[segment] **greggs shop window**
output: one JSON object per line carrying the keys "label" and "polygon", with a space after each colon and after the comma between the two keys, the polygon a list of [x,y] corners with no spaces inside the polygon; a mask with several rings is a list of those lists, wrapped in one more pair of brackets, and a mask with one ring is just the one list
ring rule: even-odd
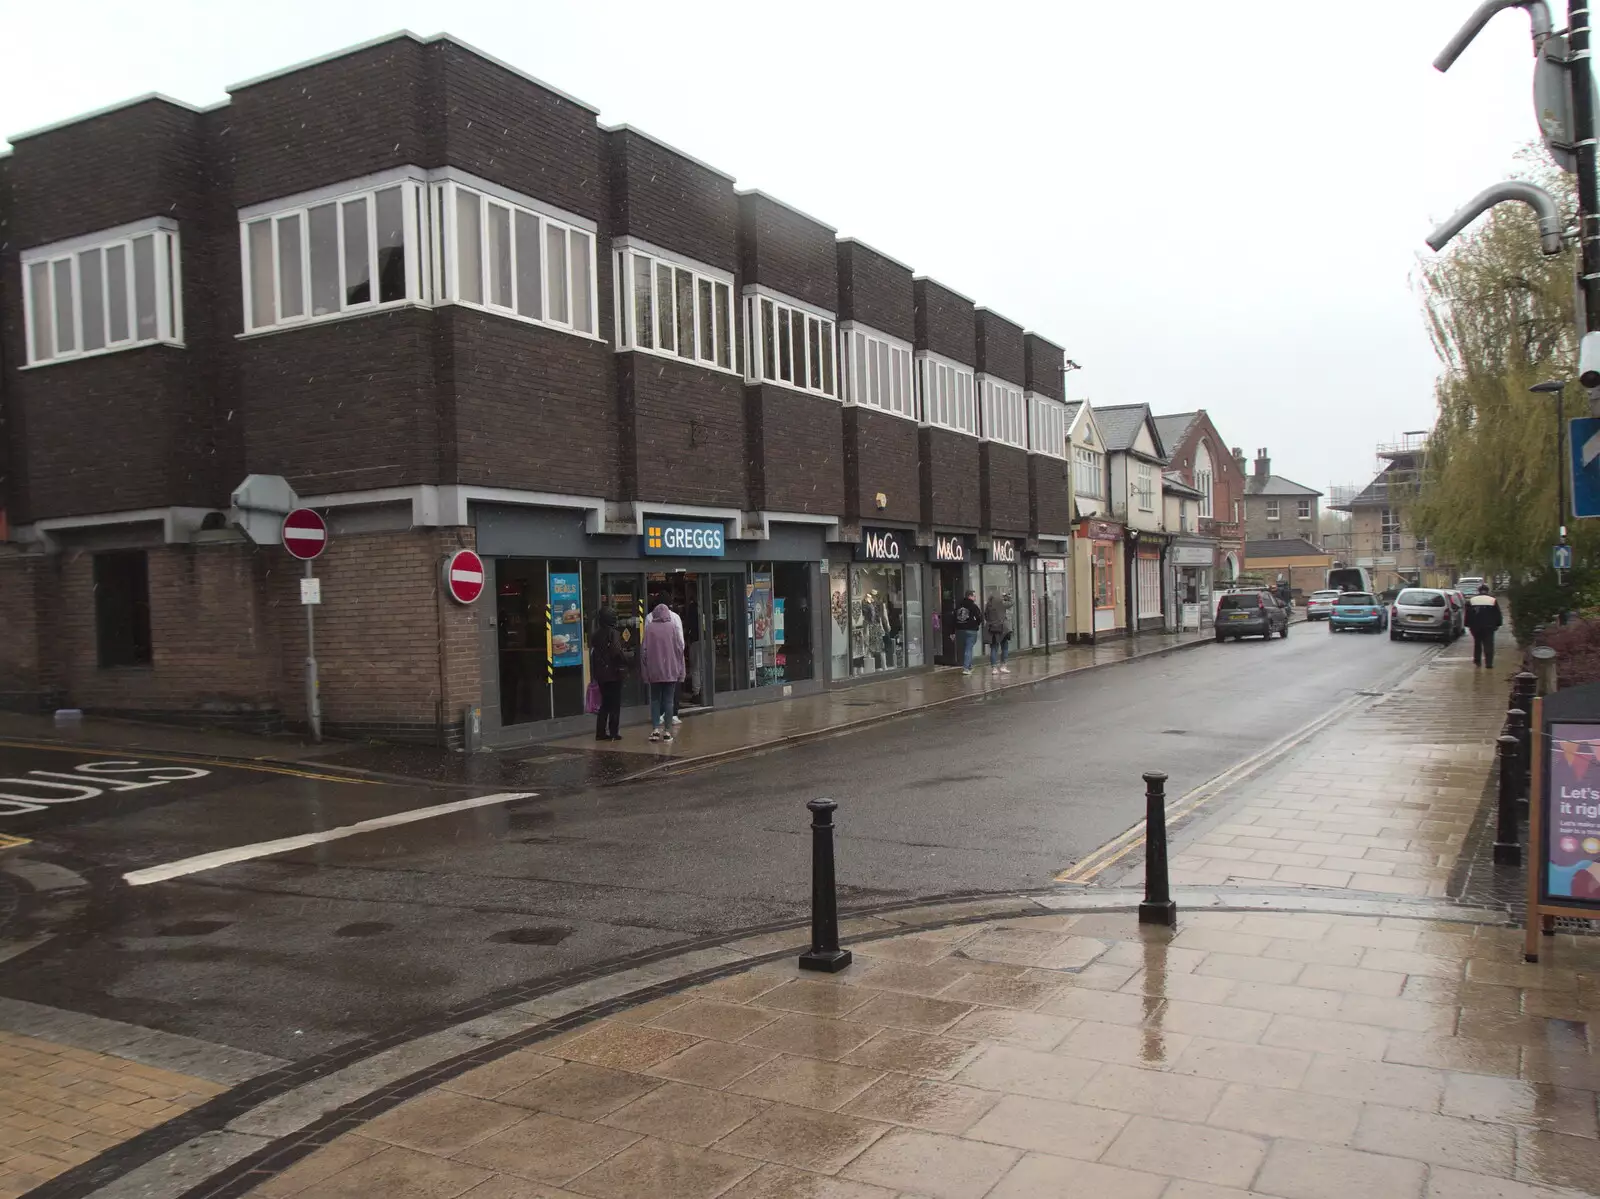
{"label": "greggs shop window", "polygon": [[574,560],[499,558],[496,563],[496,595],[501,721],[506,726],[583,714],[585,689],[585,633],[598,591],[597,563]]}

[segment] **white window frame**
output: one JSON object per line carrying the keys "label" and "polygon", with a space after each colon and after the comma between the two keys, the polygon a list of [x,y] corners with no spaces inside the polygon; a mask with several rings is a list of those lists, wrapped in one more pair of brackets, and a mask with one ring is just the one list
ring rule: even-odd
{"label": "white window frame", "polygon": [[[731,273],[673,254],[633,238],[616,239],[612,257],[617,338],[616,351],[646,353],[736,375],[740,374],[734,280]],[[694,303],[693,344],[685,354],[680,343],[676,297],[677,275],[688,274]],[[673,281],[671,326],[674,336],[674,348],[661,348],[659,334],[662,310],[660,270],[668,270]],[[644,264],[650,284],[648,326],[645,337],[640,337],[634,280],[635,264]],[[717,295],[723,296],[726,325],[717,319]],[[710,346],[704,344],[709,324]]]}
{"label": "white window frame", "polygon": [[1075,445],[1073,449],[1074,475],[1074,490],[1077,495],[1098,500],[1104,499],[1104,459],[1101,453],[1087,446]]}
{"label": "white window frame", "polygon": [[1142,619],[1152,618],[1162,615],[1162,582],[1159,558],[1135,557],[1136,604],[1137,616]]}
{"label": "white window frame", "polygon": [[1387,553],[1398,552],[1401,547],[1401,521],[1398,513],[1393,508],[1385,507],[1380,510],[1380,552]]}
{"label": "white window frame", "polygon": [[943,428],[977,437],[979,433],[978,416],[979,402],[976,372],[971,367],[928,351],[919,351],[916,356],[919,425]]}
{"label": "white window frame", "polygon": [[[444,259],[437,263],[438,303],[459,305],[523,323],[549,328],[596,340],[600,339],[598,322],[599,262],[597,229],[595,223],[459,171],[448,169],[430,173],[429,188],[433,218],[435,253],[442,247]],[[517,259],[513,248],[511,263],[512,304],[509,308],[490,300],[490,221],[485,219],[490,207],[509,209],[514,247],[518,214],[538,221],[539,316],[518,312]],[[462,297],[459,204],[461,190],[477,195],[483,205],[479,226],[483,302]],[[548,249],[551,230],[559,232],[566,243],[564,288],[568,311],[565,320],[551,317]],[[588,295],[582,322],[572,300],[577,276],[573,246],[578,238],[587,243]]]}
{"label": "white window frame", "polygon": [[1309,520],[1312,518],[1311,507],[1311,502],[1309,498],[1297,499],[1297,519],[1302,520]]}
{"label": "white window frame", "polygon": [[1137,497],[1139,511],[1150,512],[1154,510],[1154,468],[1150,463],[1137,460],[1133,493]]}
{"label": "white window frame", "polygon": [[[165,344],[183,348],[181,241],[177,222],[169,218],[153,218],[26,250],[20,254],[25,344],[24,369],[78,360],[150,345]],[[119,247],[124,255],[127,336],[111,341],[110,298],[105,267],[101,267],[100,327],[106,338],[104,345],[84,350],[84,297],[81,272],[84,256],[98,253],[104,265],[107,251]],[[154,337],[139,337],[134,242],[151,237],[156,328]],[[34,313],[35,298],[34,267],[44,266],[45,305],[49,318],[49,352],[40,355]],[[61,349],[56,282],[61,265],[67,268],[72,321],[71,348]]]}
{"label": "white window frame", "polygon": [[980,386],[982,399],[979,431],[981,440],[993,441],[1026,450],[1028,445],[1028,411],[1023,389],[995,376],[980,373],[977,377]]}
{"label": "white window frame", "polygon": [[[758,285],[748,285],[743,292],[745,328],[745,378],[752,384],[764,383],[839,401],[839,361],[836,314]],[[790,360],[790,379],[782,378],[782,328],[789,330]],[[804,330],[803,359],[795,354],[793,330],[797,321]],[[817,385],[812,384],[811,332],[817,332]],[[773,372],[769,376],[765,371],[765,358],[769,339],[772,345]]]}
{"label": "white window frame", "polygon": [[1029,451],[1063,460],[1068,459],[1067,438],[1067,412],[1065,403],[1037,393],[1029,392],[1027,398],[1029,413]]}
{"label": "white window frame", "polygon": [[1270,521],[1276,521],[1280,519],[1280,502],[1274,499],[1265,501],[1265,518]]}
{"label": "white window frame", "polygon": [[869,408],[912,421],[917,419],[917,402],[913,368],[914,350],[910,344],[859,322],[847,321],[839,326],[840,366],[843,397],[845,404]]}

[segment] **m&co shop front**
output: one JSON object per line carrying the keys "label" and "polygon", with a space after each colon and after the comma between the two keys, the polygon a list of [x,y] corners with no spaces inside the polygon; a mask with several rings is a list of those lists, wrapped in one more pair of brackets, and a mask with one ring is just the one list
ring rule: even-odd
{"label": "m&co shop front", "polygon": [[[495,607],[483,632],[484,657],[496,665],[484,678],[483,730],[489,744],[513,744],[581,731],[593,725],[583,706],[589,677],[588,631],[602,603],[615,609],[624,645],[637,652],[648,613],[663,603],[683,622],[686,674],[677,699],[681,713],[805,694],[823,688],[819,651],[826,570],[825,525],[771,523],[764,538],[734,539],[737,520],[694,519],[645,513],[636,536],[587,533],[584,513],[529,509],[495,509],[478,512],[479,548],[493,584]],[[637,660],[623,684],[624,725],[647,723],[648,695]]]}

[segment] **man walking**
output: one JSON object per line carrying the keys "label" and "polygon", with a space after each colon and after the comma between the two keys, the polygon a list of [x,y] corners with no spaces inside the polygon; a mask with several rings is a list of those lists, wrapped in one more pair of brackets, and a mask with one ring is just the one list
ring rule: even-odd
{"label": "man walking", "polygon": [[1011,601],[1009,593],[993,593],[985,604],[984,619],[989,642],[989,657],[991,668],[998,673],[1011,673],[1007,664],[1010,639],[1012,635],[1011,620]]}
{"label": "man walking", "polygon": [[963,675],[971,676],[974,648],[984,623],[983,611],[977,599],[975,590],[968,589],[964,598],[957,603],[953,612],[955,630],[960,644]]}
{"label": "man walking", "polygon": [[1481,584],[1476,595],[1470,598],[1466,607],[1465,622],[1473,638],[1473,659],[1475,667],[1481,666],[1492,669],[1494,664],[1494,638],[1503,621],[1501,610],[1496,599],[1490,592],[1487,584]]}

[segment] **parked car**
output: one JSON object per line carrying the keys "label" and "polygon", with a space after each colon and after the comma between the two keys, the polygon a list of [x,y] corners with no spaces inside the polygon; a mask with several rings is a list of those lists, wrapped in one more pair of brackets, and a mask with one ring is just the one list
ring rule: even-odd
{"label": "parked car", "polygon": [[1342,593],[1336,589],[1331,590],[1319,590],[1311,593],[1306,601],[1307,621],[1324,620],[1329,618],[1336,602]]}
{"label": "parked car", "polygon": [[1465,617],[1466,596],[1462,591],[1455,589],[1443,589],[1451,605],[1454,628],[1451,640],[1459,638],[1466,632]]}
{"label": "parked car", "polygon": [[1476,594],[1479,587],[1485,583],[1485,578],[1481,576],[1463,576],[1456,581],[1455,588],[1468,597]]}
{"label": "parked car", "polygon": [[1330,634],[1353,629],[1368,632],[1381,631],[1389,625],[1388,612],[1380,600],[1370,592],[1347,592],[1340,594],[1329,618]]}
{"label": "parked car", "polygon": [[1401,590],[1396,596],[1390,611],[1390,636],[1392,640],[1403,640],[1409,637],[1431,637],[1447,643],[1456,637],[1457,618],[1449,597],[1442,589],[1413,587]]}
{"label": "parked car", "polygon": [[1215,637],[1218,642],[1249,636],[1259,636],[1268,640],[1275,631],[1286,639],[1289,629],[1289,612],[1269,591],[1227,593],[1220,601],[1216,618]]}

